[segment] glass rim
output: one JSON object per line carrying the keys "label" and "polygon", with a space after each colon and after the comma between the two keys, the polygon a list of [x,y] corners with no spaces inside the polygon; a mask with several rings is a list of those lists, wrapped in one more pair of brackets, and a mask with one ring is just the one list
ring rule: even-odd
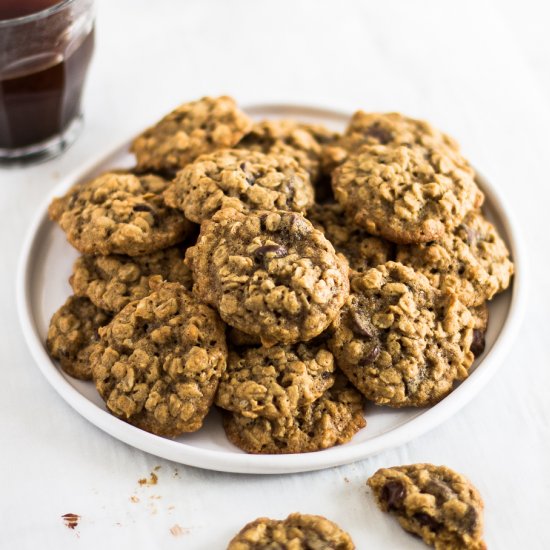
{"label": "glass rim", "polygon": [[0,29],[4,27],[14,26],[43,19],[63,9],[69,5],[74,3],[79,0],[62,0],[42,10],[18,17],[8,19],[0,20]]}

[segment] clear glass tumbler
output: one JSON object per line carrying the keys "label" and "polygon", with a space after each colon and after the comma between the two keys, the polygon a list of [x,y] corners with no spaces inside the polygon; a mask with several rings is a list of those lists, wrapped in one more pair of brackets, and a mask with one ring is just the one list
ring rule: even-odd
{"label": "clear glass tumbler", "polygon": [[[94,9],[93,0],[62,0],[55,3],[51,0],[42,0],[42,6],[38,0],[17,0],[16,8],[20,11],[0,13],[0,163],[26,162],[47,159],[60,153],[76,139],[82,125],[81,94],[94,47]],[[32,4],[40,10],[32,12]]]}

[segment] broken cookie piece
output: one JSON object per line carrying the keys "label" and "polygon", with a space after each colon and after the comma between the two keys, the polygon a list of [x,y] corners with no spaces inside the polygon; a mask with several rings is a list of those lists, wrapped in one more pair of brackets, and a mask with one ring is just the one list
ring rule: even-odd
{"label": "broken cookie piece", "polygon": [[463,476],[444,466],[436,466],[429,464],[414,464],[405,466],[379,469],[367,482],[374,493],[375,498],[380,509],[395,516],[404,529],[421,537],[425,543],[439,550],[483,550],[487,547],[482,539],[483,525],[483,502],[476,488]]}

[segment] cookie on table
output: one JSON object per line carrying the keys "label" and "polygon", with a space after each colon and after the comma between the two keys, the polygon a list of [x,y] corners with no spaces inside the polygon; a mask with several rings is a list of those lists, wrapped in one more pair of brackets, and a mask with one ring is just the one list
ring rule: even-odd
{"label": "cookie on table", "polygon": [[308,173],[290,156],[266,155],[260,152],[232,149],[224,149],[200,157],[181,171],[165,194],[166,205],[182,210],[187,218],[197,223],[201,223],[210,218],[218,211],[224,208],[231,207],[243,212],[251,210],[283,210],[303,212],[313,204],[314,193]]}
{"label": "cookie on table", "polygon": [[356,226],[352,225],[342,206],[336,202],[326,204],[316,204],[307,212],[307,218],[324,233],[325,237],[331,242],[337,251],[345,256],[352,271],[362,272],[369,268],[385,263],[393,258],[394,245],[382,238],[370,235]]}
{"label": "cookie on table", "polygon": [[121,254],[135,256],[149,253],[168,247],[181,241],[192,231],[192,224],[177,210],[167,207],[162,196],[169,184],[165,179],[154,175],[139,175],[117,171],[103,174],[87,182],[73,186],[64,197],[54,199],[48,209],[50,218],[58,223],[65,232],[70,243],[83,254],[98,255]]}
{"label": "cookie on table", "polygon": [[483,502],[476,488],[463,476],[444,466],[435,466],[431,464],[415,464],[411,465],[380,469],[368,480],[368,484],[373,491],[377,503],[381,510],[394,515],[405,530],[421,537],[425,543],[440,550],[450,549],[485,550],[486,546],[483,540]]}
{"label": "cookie on table", "polygon": [[369,399],[377,404],[398,407],[410,406],[421,407],[435,404],[451,391],[455,382],[466,378],[474,357],[470,347],[472,342],[474,321],[470,312],[454,295],[445,295],[433,287],[424,275],[397,262],[389,262],[352,277],[350,295],[334,326],[334,334],[329,343],[339,366],[358,389]]}
{"label": "cookie on table", "polygon": [[366,425],[363,412],[365,402],[363,397],[340,372],[336,377],[334,384],[312,403],[301,407],[293,414],[272,419],[260,416],[253,418],[236,413],[225,413],[223,418],[226,435],[233,444],[248,453],[259,454],[280,454],[314,452],[350,441],[357,432]]}
{"label": "cookie on table", "polygon": [[247,334],[260,337],[265,346],[277,343],[291,343],[310,340],[325,330],[336,317],[349,292],[348,265],[344,258],[336,254],[332,245],[311,223],[298,213],[258,211],[242,214],[233,209],[224,209],[202,225],[197,244],[187,251],[186,259],[192,269],[195,283],[192,289],[199,299],[217,308],[223,321]]}
{"label": "cookie on table", "polygon": [[323,164],[328,171],[345,161],[350,154],[357,153],[362,146],[369,145],[383,145],[396,146],[403,145],[407,146],[441,144],[454,150],[459,151],[458,144],[449,136],[438,130],[426,121],[411,118],[398,113],[369,113],[359,110],[353,114],[344,134],[333,143],[328,144],[323,151]]}
{"label": "cookie on table", "polygon": [[394,147],[379,145],[363,147],[358,153],[351,156],[333,172],[332,181],[336,199],[344,207],[352,222],[374,235],[381,236],[393,242],[404,244],[426,242],[440,239],[446,231],[451,231],[456,228],[469,211],[480,206],[484,197],[476,184],[474,171],[459,153],[443,147],[419,146],[404,146]]}
{"label": "cookie on table", "polygon": [[179,247],[172,247],[141,256],[130,257],[122,255],[94,256],[84,255],[78,258],[73,267],[73,273],[69,280],[76,296],[86,296],[97,306],[107,311],[118,312],[131,301],[144,298],[150,293],[149,281],[152,276],[159,275],[166,281],[181,283],[187,290],[191,290],[193,283],[191,271],[184,262],[184,251]]}
{"label": "cookie on table", "polygon": [[514,269],[507,247],[492,224],[478,211],[471,211],[453,232],[446,233],[436,242],[398,247],[397,260],[425,274],[432,284],[442,290],[456,293],[464,304],[470,306],[478,306],[508,288]]}
{"label": "cookie on table", "polygon": [[220,381],[216,398],[216,405],[249,418],[261,417],[276,419],[293,415],[302,407],[311,403],[320,397],[334,383],[335,367],[333,355],[325,346],[306,343],[299,343],[292,345],[275,345],[271,347],[236,348],[229,351],[227,368]]}
{"label": "cookie on table", "polygon": [[264,550],[268,549],[277,550],[354,550],[355,546],[350,536],[333,522],[321,516],[292,513],[284,520],[277,520],[261,517],[247,524],[230,542],[227,550]]}
{"label": "cookie on table", "polygon": [[100,330],[100,349],[93,355],[92,372],[97,389],[111,413],[135,426],[157,435],[172,437],[199,429],[213,401],[220,377],[226,366],[227,352],[225,338],[225,327],[214,310],[198,301],[178,283],[166,283],[158,277],[152,281],[152,293],[143,299],[131,302],[115,316],[110,324]]}
{"label": "cookie on table", "polygon": [[207,97],[181,105],[135,139],[130,149],[136,155],[138,168],[144,170],[151,170],[172,174],[184,167],[201,155],[222,148],[233,147],[252,128],[252,121],[237,106],[232,98],[225,96],[215,98]]}
{"label": "cookie on table", "polygon": [[48,331],[46,344],[49,354],[60,363],[62,369],[71,376],[83,380],[92,380],[90,361],[90,356],[96,348],[99,339],[98,330],[110,322],[112,315],[98,308],[85,297],[70,296],[65,303],[54,314],[51,319]]}
{"label": "cookie on table", "polygon": [[287,119],[279,120],[265,120],[254,124],[250,132],[239,142],[238,147],[268,154],[284,155],[293,157],[310,175],[314,183],[320,175],[321,159],[324,147],[335,142],[338,137],[337,133],[329,130],[323,126],[301,123]]}

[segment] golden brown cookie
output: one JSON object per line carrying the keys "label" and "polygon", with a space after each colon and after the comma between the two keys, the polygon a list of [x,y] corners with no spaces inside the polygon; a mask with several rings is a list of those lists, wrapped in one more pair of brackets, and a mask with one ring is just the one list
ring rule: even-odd
{"label": "golden brown cookie", "polygon": [[455,292],[464,304],[470,306],[478,306],[508,288],[513,273],[514,267],[509,257],[509,251],[493,225],[478,211],[471,211],[452,232],[444,234],[438,241],[414,245],[400,246],[397,251],[397,260],[425,274],[432,284],[444,292]]}
{"label": "golden brown cookie", "polygon": [[186,258],[193,272],[195,284],[193,291],[201,300],[216,307],[225,322],[248,334],[259,336],[265,346],[280,343],[289,344],[312,339],[328,327],[345,301],[349,286],[347,261],[335,253],[334,248],[310,222],[298,213],[256,211],[245,215],[232,209],[224,209],[202,225],[197,244],[188,250]]}
{"label": "golden brown cookie", "polygon": [[69,279],[76,296],[86,296],[97,306],[107,311],[118,312],[131,301],[145,297],[150,293],[149,281],[152,276],[159,275],[166,281],[181,283],[187,290],[191,290],[193,283],[191,271],[185,264],[183,260],[184,253],[182,247],[171,247],[153,253],[134,257],[120,255],[100,256],[83,255],[77,259],[73,267],[73,273]]}
{"label": "golden brown cookie", "polygon": [[274,520],[262,517],[247,524],[230,542],[227,550],[354,550],[355,546],[349,535],[335,524],[322,516],[293,513],[284,520]]}
{"label": "golden brown cookie", "polygon": [[181,105],[135,139],[130,149],[136,154],[138,167],[143,170],[152,170],[173,174],[201,155],[222,148],[233,147],[251,129],[252,122],[237,106],[233,98],[222,96],[217,98],[207,97]]}
{"label": "golden brown cookie", "polygon": [[246,150],[224,149],[200,157],[179,172],[174,182],[165,193],[165,200],[168,206],[182,210],[187,218],[197,223],[201,223],[209,219],[220,209],[231,207],[243,213],[252,210],[282,210],[303,212],[313,204],[314,193],[308,173],[290,156],[270,155]]}
{"label": "golden brown cookie", "polygon": [[458,144],[449,136],[441,132],[425,121],[411,118],[398,113],[369,113],[359,110],[353,114],[344,134],[332,143],[327,144],[323,152],[323,165],[328,172],[346,160],[350,154],[357,153],[364,145],[384,145],[395,146],[404,145],[408,146],[417,145],[425,146],[442,144],[455,150],[459,150]]}
{"label": "golden brown cookie", "polygon": [[320,397],[334,382],[334,372],[335,368],[333,354],[323,345],[315,345],[307,343],[300,343],[292,345],[276,345],[271,347],[235,348],[229,352],[227,369],[222,376],[216,397],[216,405],[249,418],[261,417],[276,419],[293,415],[302,407],[311,403]]}
{"label": "golden brown cookie", "polygon": [[362,272],[369,268],[385,263],[393,258],[394,252],[394,245],[382,238],[370,235],[358,227],[353,225],[340,204],[336,203],[329,203],[325,204],[316,204],[307,212],[307,218],[324,233],[325,237],[331,242],[337,251],[345,256],[352,271]]}
{"label": "golden brown cookie", "polygon": [[366,423],[363,415],[364,398],[340,372],[335,382],[323,395],[309,405],[305,405],[292,414],[272,419],[260,416],[252,418],[236,413],[224,413],[224,429],[229,440],[239,448],[249,453],[258,454],[279,454],[313,452],[348,442]]}
{"label": "golden brown cookie", "polygon": [[137,175],[132,172],[108,172],[89,181],[73,186],[64,197],[54,199],[48,209],[51,220],[57,221],[66,234],[69,242],[83,254],[98,255],[121,254],[135,256],[150,253],[167,247],[182,241],[192,230],[192,225],[179,211],[166,207],[162,195],[168,185],[167,181],[160,177],[152,175]]}
{"label": "golden brown cookie", "polygon": [[444,466],[435,466],[431,464],[414,464],[410,465],[379,469],[368,481],[380,509],[395,516],[405,530],[421,537],[425,543],[439,550],[485,550],[486,546],[483,540],[483,502],[476,488],[463,476]]}
{"label": "golden brown cookie", "polygon": [[251,130],[239,143],[237,147],[270,154],[291,156],[309,173],[314,183],[320,175],[321,156],[325,147],[335,142],[338,137],[337,133],[329,130],[321,125],[306,124],[286,119],[279,120],[265,120],[254,124]]}
{"label": "golden brown cookie", "polygon": [[374,235],[381,236],[393,242],[403,244],[427,242],[440,239],[446,231],[454,230],[470,210],[477,208],[483,203],[483,195],[475,183],[475,173],[459,152],[440,146],[379,146],[365,146],[334,171],[332,180],[336,199],[345,209],[352,222]]}
{"label": "golden brown cookie", "polygon": [[101,348],[93,357],[92,372],[96,385],[110,412],[133,425],[157,435],[172,437],[199,429],[213,401],[220,377],[226,366],[227,352],[225,338],[225,327],[214,310],[199,302],[178,283],[166,283],[158,277],[152,281],[152,293],[143,299],[131,302],[116,315],[110,324],[100,330]]}
{"label": "golden brown cookie", "polygon": [[396,407],[412,406],[419,407],[435,404],[451,391],[455,382],[465,379],[474,358],[470,348],[472,342],[474,321],[470,312],[454,295],[445,295],[430,285],[425,276],[399,263],[389,262],[352,277],[350,295],[338,319],[334,324],[334,334],[329,343],[340,367],[357,388],[369,399],[380,405]]}
{"label": "golden brown cookie", "polygon": [[56,311],[52,317],[48,331],[46,344],[50,355],[59,361],[62,369],[71,376],[83,380],[91,380],[92,376],[91,372],[90,357],[92,353],[96,348],[99,339],[98,330],[110,322],[112,315],[98,308],[85,297],[70,296],[62,307]]}

